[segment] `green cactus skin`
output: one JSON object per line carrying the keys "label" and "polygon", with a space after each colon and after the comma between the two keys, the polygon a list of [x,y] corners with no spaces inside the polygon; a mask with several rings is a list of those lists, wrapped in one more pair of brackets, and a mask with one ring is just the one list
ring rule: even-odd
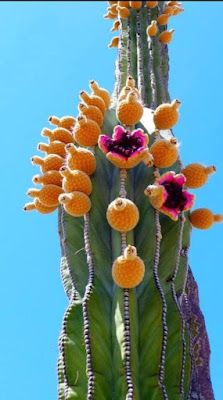
{"label": "green cactus skin", "polygon": [[[191,350],[191,334],[184,316],[181,305],[186,286],[188,271],[187,251],[190,244],[190,225],[187,213],[181,216],[177,223],[152,208],[144,194],[145,187],[154,182],[154,168],[147,168],[143,163],[128,172],[126,183],[120,175],[120,171],[109,162],[97,146],[95,152],[98,167],[92,177],[93,191],[91,196],[92,208],[84,218],[73,218],[60,208],[59,213],[59,229],[62,250],[61,273],[65,290],[69,299],[69,304],[64,316],[59,343],[58,380],[58,400],[149,400],[185,400],[190,398],[192,374],[194,368]],[[157,38],[147,39],[146,27],[162,10],[164,2],[159,2],[159,6],[151,11],[144,7],[140,11],[132,10],[129,18],[121,21],[121,41],[116,64],[116,81],[113,99],[113,107],[106,112],[102,133],[112,135],[113,129],[118,123],[115,114],[115,106],[118,95],[126,80],[128,74],[132,75],[136,81],[144,105],[154,109],[157,105],[170,100],[167,87],[169,66],[167,46],[161,45]],[[144,280],[137,289],[123,290],[117,287],[112,280],[111,267],[114,259],[122,253],[126,243],[135,245],[139,256],[143,259],[146,269]],[[124,235],[112,230],[106,221],[106,211],[109,203],[119,195],[120,190],[123,195],[125,189],[128,198],[134,201],[140,212],[140,220],[134,231]],[[171,169],[177,172],[181,171],[181,163],[179,159]],[[140,122],[137,126],[147,131]],[[150,143],[156,138],[151,134]]]}

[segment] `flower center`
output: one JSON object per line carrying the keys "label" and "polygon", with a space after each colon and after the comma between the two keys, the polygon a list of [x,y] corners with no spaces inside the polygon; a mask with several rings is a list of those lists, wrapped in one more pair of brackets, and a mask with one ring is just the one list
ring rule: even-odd
{"label": "flower center", "polygon": [[111,139],[109,138],[107,142],[107,146],[109,151],[117,153],[127,158],[129,157],[143,145],[143,139],[139,137],[135,137],[129,133],[124,134],[121,138],[117,140]]}
{"label": "flower center", "polygon": [[187,200],[183,192],[182,188],[183,187],[178,184],[174,182],[164,182],[162,185],[164,186],[166,190],[168,195],[166,200],[164,204],[165,207],[172,209],[177,209],[181,211],[183,211],[187,202]]}

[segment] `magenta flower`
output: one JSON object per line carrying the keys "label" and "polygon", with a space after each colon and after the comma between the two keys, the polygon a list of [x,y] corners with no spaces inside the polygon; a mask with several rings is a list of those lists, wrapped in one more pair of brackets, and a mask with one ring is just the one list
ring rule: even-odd
{"label": "magenta flower", "polygon": [[117,125],[114,130],[112,137],[105,135],[100,135],[98,143],[100,149],[105,153],[107,158],[116,166],[119,168],[128,169],[134,167],[142,161],[148,154],[148,136],[141,129],[137,129],[132,132],[125,129],[121,126]]}
{"label": "magenta flower", "polygon": [[184,190],[184,186],[186,182],[186,177],[182,174],[176,174],[175,172],[169,171],[157,179],[154,185],[150,185],[145,189],[145,193],[149,198],[150,201],[154,208],[155,208],[175,221],[177,221],[178,217],[181,212],[186,211],[192,208],[195,198],[195,196],[190,193],[186,190]]}

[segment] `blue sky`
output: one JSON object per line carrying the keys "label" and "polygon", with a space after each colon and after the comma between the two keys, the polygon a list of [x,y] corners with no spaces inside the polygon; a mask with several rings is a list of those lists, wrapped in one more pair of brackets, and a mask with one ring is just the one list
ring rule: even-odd
{"label": "blue sky", "polygon": [[[111,91],[114,83],[114,62],[117,50],[108,50],[107,46],[112,35],[109,31],[111,24],[101,18],[105,10],[105,2],[0,2],[0,99],[2,156],[2,188],[1,192],[2,228],[0,232],[2,248],[1,277],[0,283],[1,329],[0,387],[2,400],[30,400],[56,400],[56,375],[57,341],[63,313],[67,303],[60,280],[59,271],[60,252],[57,231],[57,215],[42,216],[35,213],[23,214],[22,207],[26,200],[25,191],[32,186],[31,177],[39,171],[30,164],[29,158],[36,153],[36,145],[41,139],[39,133],[46,124],[49,115],[76,114],[79,90],[88,88],[88,80],[95,79]],[[174,131],[182,144],[181,153],[184,163],[199,161],[208,164],[216,164],[218,173],[212,177],[207,186],[197,191],[197,206],[209,207],[217,212],[223,212],[222,122],[223,54],[222,25],[223,2],[202,2],[184,2],[185,14],[171,20],[170,26],[176,29],[174,40],[170,47],[171,70],[170,89],[172,98],[178,97],[182,102],[180,122]],[[216,400],[222,400],[223,362],[223,318],[222,309],[223,305],[222,288],[223,275],[222,260],[222,225],[216,226],[207,232],[193,231],[190,262],[199,285],[202,310],[205,315],[212,351],[212,376]]]}

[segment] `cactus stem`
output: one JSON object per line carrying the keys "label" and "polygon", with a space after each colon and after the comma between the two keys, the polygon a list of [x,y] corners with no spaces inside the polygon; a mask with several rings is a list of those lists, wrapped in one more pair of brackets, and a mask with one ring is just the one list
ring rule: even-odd
{"label": "cactus stem", "polygon": [[145,103],[145,92],[144,85],[143,56],[142,37],[141,15],[141,11],[136,12],[136,28],[137,48],[137,59],[138,61],[137,66],[138,86],[141,102],[142,100],[143,106]]}
{"label": "cactus stem", "polygon": [[128,75],[132,75],[131,54],[131,27],[130,20],[128,17],[128,37],[127,54],[127,73]]}
{"label": "cactus stem", "polygon": [[186,354],[187,346],[186,348],[185,331],[185,321],[183,313],[179,304],[178,299],[176,294],[175,281],[179,269],[180,261],[182,246],[183,235],[185,222],[185,218],[183,214],[180,217],[180,227],[178,239],[178,251],[176,257],[176,262],[174,272],[172,276],[171,283],[171,287],[172,295],[178,309],[181,319],[181,325],[182,323],[181,330],[182,346],[183,352],[182,361],[181,374],[180,389],[180,393],[183,399],[184,397],[184,384],[185,372]]}
{"label": "cactus stem", "polygon": [[89,320],[88,309],[88,302],[93,289],[94,277],[94,269],[92,253],[89,236],[89,214],[84,215],[84,238],[85,250],[87,258],[88,272],[88,282],[86,286],[84,295],[82,303],[83,323],[83,329],[84,339],[86,354],[86,367],[88,379],[87,400],[93,400],[94,388],[94,384],[95,378],[93,369],[92,354],[90,332]]}
{"label": "cactus stem", "polygon": [[155,209],[155,218],[156,238],[155,253],[154,258],[153,273],[155,284],[160,295],[162,303],[162,323],[163,333],[162,344],[160,364],[159,375],[159,384],[162,390],[164,400],[168,400],[168,396],[164,382],[165,370],[166,351],[167,345],[168,330],[167,323],[167,305],[165,297],[164,292],[161,285],[158,273],[158,269],[160,257],[160,250],[161,236],[162,238],[161,231],[161,227],[160,223],[159,212]]}
{"label": "cactus stem", "polygon": [[[149,64],[148,66],[150,79],[151,85],[151,99],[150,108],[155,109],[157,105],[157,90],[156,79],[154,71],[154,58],[152,46],[152,37],[151,39],[149,35],[147,38],[148,42],[149,56]],[[151,22],[151,11],[149,8],[147,11],[147,20],[148,26]]]}

